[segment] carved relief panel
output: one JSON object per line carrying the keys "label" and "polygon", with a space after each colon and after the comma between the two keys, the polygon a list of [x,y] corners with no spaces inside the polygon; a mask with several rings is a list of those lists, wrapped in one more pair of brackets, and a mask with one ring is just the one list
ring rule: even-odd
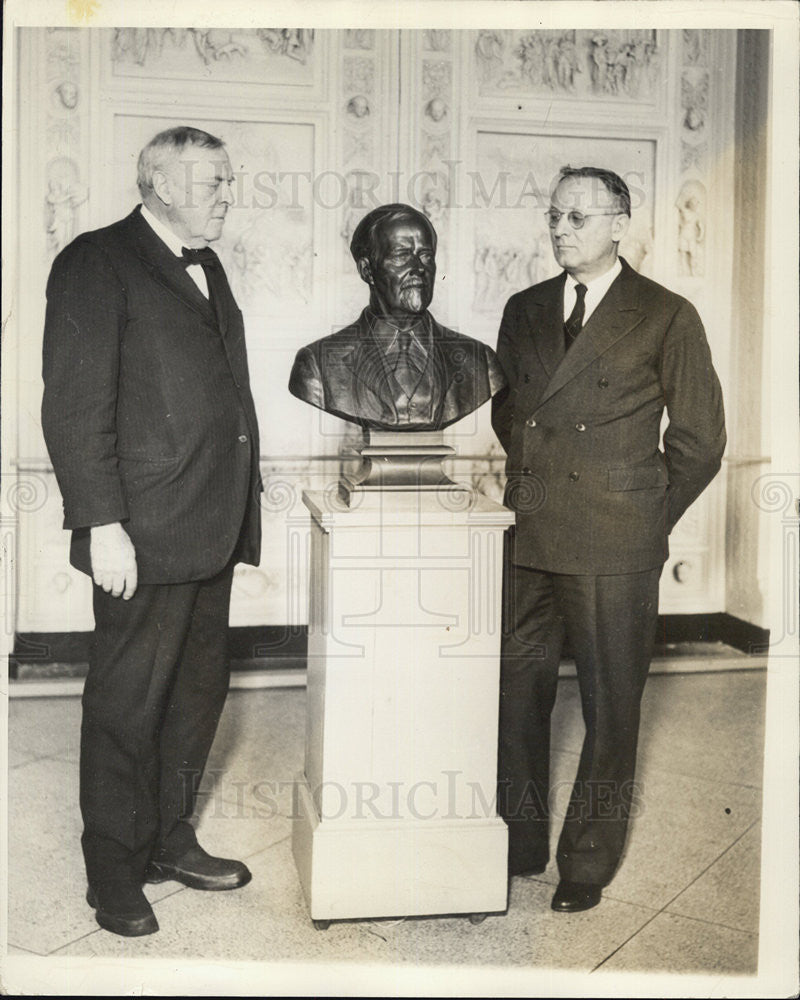
{"label": "carved relief panel", "polygon": [[276,84],[282,87],[313,87],[317,81],[319,66],[314,57],[314,30],[306,28],[210,29],[193,28],[114,28],[111,55],[111,74],[117,78],[131,77],[149,81],[156,79],[168,81],[205,79],[210,81]]}
{"label": "carved relief panel", "polygon": [[[676,102],[670,113],[671,131],[676,140],[670,159],[670,194],[667,251],[664,267],[673,287],[696,306],[704,322],[716,368],[721,378],[728,414],[731,410],[730,384],[728,380],[731,296],[723,291],[731,285],[733,170],[732,116],[733,100],[734,32],[686,29],[672,33],[675,45],[670,67],[676,84]],[[681,519],[670,539],[671,555],[661,579],[662,604],[678,612],[695,612],[700,604],[724,608],[725,498],[727,467],[726,462],[711,486]]]}
{"label": "carved relief panel", "polygon": [[[357,273],[349,248],[355,227],[369,210],[380,204],[399,200],[398,177],[395,167],[397,158],[398,80],[396,73],[397,33],[370,29],[348,29],[343,32],[337,58],[338,93],[335,113],[338,144],[335,162],[341,165],[340,198],[329,200],[330,210],[336,214],[338,237],[334,259],[337,275],[336,313],[332,315],[326,333],[353,321],[366,304],[369,293]],[[347,428],[338,422],[339,436],[347,434]]]}
{"label": "carved relief panel", "polygon": [[404,85],[404,97],[401,112],[401,137],[400,160],[406,175],[406,200],[423,212],[431,221],[437,233],[437,285],[432,308],[439,321],[452,326],[455,322],[454,296],[459,292],[455,279],[453,247],[457,209],[455,204],[454,171],[457,167],[459,132],[459,115],[456,98],[458,67],[456,57],[458,31],[429,30],[404,32],[401,37],[401,73]]}
{"label": "carved relief panel", "polygon": [[708,167],[709,101],[710,79],[708,64],[709,54],[709,30],[684,29],[682,33],[681,56],[681,157],[680,168],[682,184],[675,203],[677,215],[677,264],[679,274],[685,277],[702,278],[705,274],[706,219],[707,215],[706,175]]}
{"label": "carved relief panel", "polygon": [[[14,304],[4,336],[9,365],[15,367],[16,392],[9,396],[5,416],[16,424],[15,454],[5,454],[4,490],[9,517],[4,526],[14,534],[16,589],[10,596],[16,606],[7,608],[9,626],[24,631],[82,630],[91,627],[91,590],[87,579],[68,565],[68,536],[62,529],[63,514],[60,494],[49,464],[39,421],[41,397],[41,335],[44,321],[46,281],[53,259],[75,236],[89,226],[92,187],[90,174],[91,98],[90,37],[83,31],[62,27],[17,31],[17,65],[22,99],[17,111],[15,147],[18,155],[14,205],[17,230],[15,251],[3,263]],[[10,407],[15,403],[17,408],[12,419]]]}
{"label": "carved relief panel", "polygon": [[86,49],[80,34],[73,29],[49,29],[46,34],[46,121],[44,133],[47,150],[46,187],[44,198],[46,242],[50,260],[81,231],[85,213],[82,209],[88,199],[86,152],[87,109],[82,75],[85,71]]}
{"label": "carved relief panel", "polygon": [[571,29],[521,30],[516,29],[475,31],[474,50],[479,96],[486,97],[514,93],[570,99],[594,99],[620,101],[654,102],[658,86],[661,54],[654,29],[575,30]]}

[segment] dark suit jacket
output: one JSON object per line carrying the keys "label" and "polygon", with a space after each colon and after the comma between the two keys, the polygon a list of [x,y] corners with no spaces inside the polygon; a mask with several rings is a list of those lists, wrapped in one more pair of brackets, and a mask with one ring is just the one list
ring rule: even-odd
{"label": "dark suit jacket", "polygon": [[187,582],[215,575],[235,553],[241,561],[257,564],[260,550],[259,449],[257,420],[250,391],[242,317],[228,288],[227,329],[220,331],[213,308],[187,274],[184,265],[156,235],[137,210],[112,226],[78,236],[55,260],[48,283],[44,349],[43,431],[64,501],[65,527],[73,530],[71,561],[78,568],[89,573],[89,527],[121,520],[135,545],[141,583]]}
{"label": "dark suit jacket", "polygon": [[[718,471],[726,442],[722,397],[701,320],[690,302],[637,273],[622,260],[622,270],[565,356],[563,345],[563,293],[565,274],[515,294],[507,303],[500,328],[497,352],[510,384],[493,402],[493,426],[508,456],[506,502],[517,514],[515,562],[546,571],[573,574],[609,574],[640,571],[660,565],[668,556],[667,534]],[[660,424],[665,406],[670,420],[660,449]]]}
{"label": "dark suit jacket", "polygon": [[432,421],[426,424],[398,424],[396,387],[385,369],[383,353],[372,333],[368,310],[364,310],[355,323],[335,333],[303,347],[297,353],[290,378],[289,389],[292,394],[326,411],[361,425],[386,430],[421,430],[442,428],[462,418],[484,403],[506,383],[502,370],[492,349],[478,341],[443,327],[430,317],[434,351],[428,363],[433,365],[436,397]]}

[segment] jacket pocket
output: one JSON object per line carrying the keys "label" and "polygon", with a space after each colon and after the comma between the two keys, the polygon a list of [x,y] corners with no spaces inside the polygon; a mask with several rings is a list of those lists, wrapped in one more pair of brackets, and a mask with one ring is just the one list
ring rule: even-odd
{"label": "jacket pocket", "polygon": [[125,492],[129,503],[143,494],[169,487],[181,481],[184,473],[183,461],[178,457],[173,458],[120,456],[118,458],[118,467]]}
{"label": "jacket pocket", "polygon": [[167,465],[176,463],[180,460],[180,456],[154,456],[143,454],[126,453],[118,453],[117,457],[120,462],[131,463],[145,463],[157,465]]}
{"label": "jacket pocket", "polygon": [[608,470],[609,490],[614,492],[653,489],[668,486],[668,471],[662,462],[634,466],[622,467]]}

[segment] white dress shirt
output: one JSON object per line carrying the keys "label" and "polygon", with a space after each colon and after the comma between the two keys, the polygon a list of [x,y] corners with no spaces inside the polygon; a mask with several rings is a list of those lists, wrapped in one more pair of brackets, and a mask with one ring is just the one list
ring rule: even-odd
{"label": "white dress shirt", "polygon": [[[142,204],[141,209],[141,215],[157,235],[177,257],[182,257],[182,249],[184,245],[179,237]],[[201,264],[193,264],[186,267],[187,274],[190,276],[204,296],[208,299],[209,295],[207,280]]]}
{"label": "white dress shirt", "polygon": [[[585,309],[583,322],[584,326],[591,315],[607,292],[613,282],[623,269],[618,258],[608,271],[589,282],[583,282],[587,289],[585,296]],[[575,287],[579,282],[569,274],[567,276],[564,291],[564,322],[566,322],[574,307],[577,297]]]}

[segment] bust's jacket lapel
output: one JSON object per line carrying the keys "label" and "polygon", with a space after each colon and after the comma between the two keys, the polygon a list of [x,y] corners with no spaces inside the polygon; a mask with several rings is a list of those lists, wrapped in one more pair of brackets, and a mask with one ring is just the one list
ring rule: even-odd
{"label": "bust's jacket lapel", "polygon": [[456,378],[465,362],[469,360],[463,346],[455,344],[453,336],[448,336],[449,331],[443,327],[431,316],[431,331],[432,355],[428,362],[433,364],[433,378],[439,389],[439,395],[444,406]]}
{"label": "bust's jacket lapel", "polygon": [[352,387],[356,412],[361,412],[365,419],[375,419],[385,422],[397,423],[397,414],[392,392],[392,373],[388,368],[384,354],[373,335],[372,325],[366,308],[353,327],[353,347],[342,354],[341,363],[346,368]]}

